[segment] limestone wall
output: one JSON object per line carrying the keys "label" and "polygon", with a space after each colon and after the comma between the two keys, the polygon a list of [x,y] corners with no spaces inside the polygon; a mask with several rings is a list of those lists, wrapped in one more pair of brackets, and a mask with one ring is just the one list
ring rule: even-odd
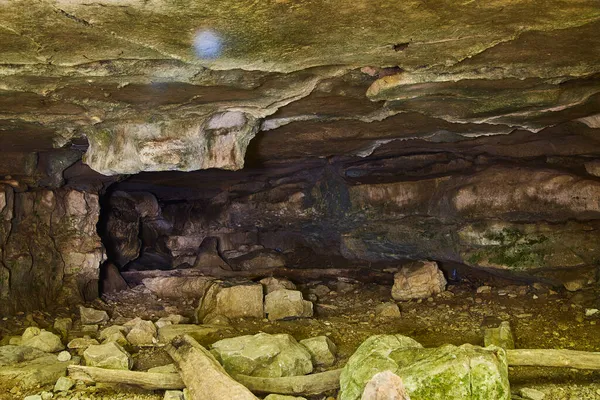
{"label": "limestone wall", "polygon": [[64,188],[56,190],[42,190],[17,193],[9,186],[0,186],[0,316],[19,310],[31,310],[50,307],[57,304],[77,303],[83,299],[96,297],[100,262],[104,259],[104,251],[96,230],[100,209],[97,195]]}

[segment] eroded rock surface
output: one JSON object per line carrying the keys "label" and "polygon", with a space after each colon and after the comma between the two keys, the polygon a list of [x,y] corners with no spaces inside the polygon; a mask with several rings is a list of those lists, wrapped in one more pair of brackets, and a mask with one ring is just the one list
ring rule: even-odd
{"label": "eroded rock surface", "polygon": [[96,229],[99,213],[98,195],[70,189],[44,190],[15,193],[11,187],[0,184],[0,192],[4,203],[0,209],[0,309],[9,311],[19,309],[38,309],[57,303],[79,304],[86,298],[93,299],[98,295],[99,266],[104,257],[104,251]]}

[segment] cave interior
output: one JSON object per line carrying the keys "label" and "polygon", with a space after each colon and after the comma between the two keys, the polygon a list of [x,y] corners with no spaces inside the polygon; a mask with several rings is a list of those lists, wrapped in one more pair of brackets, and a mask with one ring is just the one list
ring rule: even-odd
{"label": "cave interior", "polygon": [[[355,357],[371,338],[404,334],[430,349],[469,344],[487,352],[489,330],[511,327],[507,349],[557,349],[596,352],[600,347],[598,266],[600,257],[600,9],[597,0],[406,1],[385,3],[333,1],[80,0],[0,1],[0,363],[0,399],[250,399],[272,394],[294,394],[310,400],[443,399],[600,399],[600,363],[527,364],[510,355],[494,391],[485,385],[464,394],[458,380],[445,389],[394,364],[394,375],[364,383]],[[264,365],[241,374],[277,378],[343,371],[336,383],[317,392],[256,389],[244,380],[239,397],[186,374],[186,366],[169,352],[178,347],[161,332],[165,325],[178,325],[214,354],[230,376],[238,376],[217,343],[244,335],[287,334],[293,342],[325,337],[338,352],[328,365],[312,361],[315,369],[274,372]],[[104,332],[117,326],[124,329],[119,349],[129,357],[129,365],[109,368],[143,372],[175,362],[182,382],[166,387],[82,378],[82,368],[98,365],[87,352],[113,342]],[[53,350],[25,344],[51,331],[70,352],[68,360],[49,360]],[[134,335],[150,320],[152,340],[145,342]],[[368,386],[398,390],[382,398],[368,393]],[[67,374],[74,384],[63,391],[54,386]],[[259,311],[253,310],[251,287],[259,287]],[[108,314],[95,322],[87,309]]]}

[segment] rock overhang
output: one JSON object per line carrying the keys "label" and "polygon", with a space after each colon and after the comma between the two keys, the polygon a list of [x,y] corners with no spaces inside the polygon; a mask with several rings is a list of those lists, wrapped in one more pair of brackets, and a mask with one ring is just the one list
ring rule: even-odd
{"label": "rock overhang", "polygon": [[[464,141],[480,136],[505,135],[519,129],[536,132],[577,119],[589,125],[599,110],[600,39],[595,34],[600,23],[600,9],[595,1],[503,1],[463,4],[450,1],[433,4],[414,2],[375,5],[364,2],[256,2],[127,1],[43,1],[36,3],[9,0],[1,3],[0,28],[0,76],[0,127],[4,141],[19,152],[35,152],[77,144],[80,137],[90,144],[87,157],[93,169],[106,174],[125,174],[153,170],[217,168],[241,169],[248,140],[257,137],[250,145],[263,161],[339,156],[368,156],[380,149],[415,140],[434,143]],[[189,143],[215,141],[202,129],[215,114],[243,113],[252,126],[210,148]],[[122,141],[133,150],[109,166],[109,156]],[[190,131],[196,132],[197,138],[186,141]]]}

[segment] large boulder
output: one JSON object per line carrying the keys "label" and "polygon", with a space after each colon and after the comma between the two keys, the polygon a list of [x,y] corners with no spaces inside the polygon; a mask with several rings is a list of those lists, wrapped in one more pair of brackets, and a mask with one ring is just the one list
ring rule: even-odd
{"label": "large boulder", "polygon": [[303,299],[303,295],[300,291],[294,290],[281,289],[271,292],[265,296],[265,304],[264,309],[270,321],[285,319],[304,317],[311,317],[313,314],[313,303]]}
{"label": "large boulder", "polygon": [[506,354],[503,349],[496,347],[483,348],[467,344],[461,346],[445,345],[438,348],[425,349],[417,341],[401,335],[376,335],[367,339],[350,358],[341,374],[339,400],[360,400],[368,382],[379,372],[390,371],[401,378],[411,400],[456,400],[483,399],[506,400],[510,399],[510,392]]}
{"label": "large boulder", "polygon": [[222,315],[231,318],[249,317],[252,318],[263,318],[264,314],[263,305],[263,288],[261,284],[257,283],[248,283],[230,286],[224,282],[214,282],[208,289],[200,301],[196,313],[197,322],[201,322],[215,315]]}
{"label": "large boulder", "polygon": [[212,352],[230,374],[240,374],[261,377],[277,377],[305,375],[312,372],[313,368],[309,351],[288,334],[272,334],[260,333],[255,335],[250,335],[220,340],[212,345]]}
{"label": "large boulder", "polygon": [[407,265],[394,275],[394,284],[392,290],[392,297],[398,301],[404,301],[412,299],[426,298],[444,291],[447,283],[442,272],[438,267],[437,262],[427,261],[422,261]]}

